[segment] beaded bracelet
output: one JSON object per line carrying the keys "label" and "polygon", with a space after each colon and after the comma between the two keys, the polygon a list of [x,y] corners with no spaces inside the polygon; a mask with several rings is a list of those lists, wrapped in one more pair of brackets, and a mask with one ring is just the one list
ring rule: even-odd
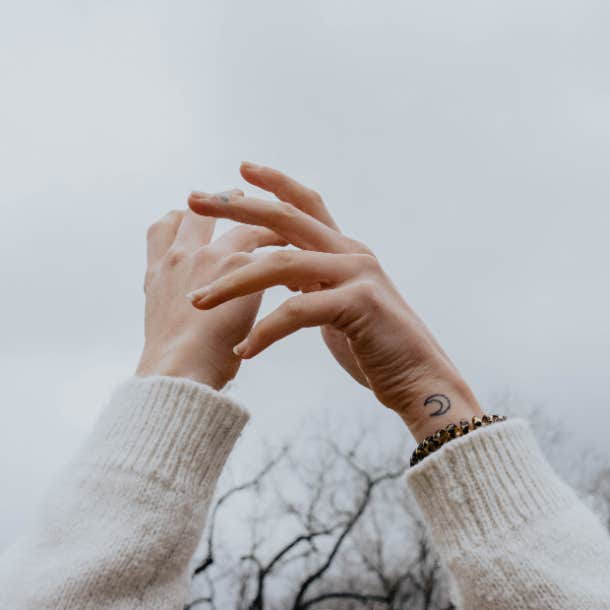
{"label": "beaded bracelet", "polygon": [[417,447],[411,456],[410,465],[413,466],[419,462],[425,457],[436,450],[449,441],[458,437],[463,436],[476,429],[485,426],[501,421],[505,421],[507,417],[496,415],[484,415],[480,417],[474,416],[470,421],[462,420],[457,424],[452,423],[424,439]]}

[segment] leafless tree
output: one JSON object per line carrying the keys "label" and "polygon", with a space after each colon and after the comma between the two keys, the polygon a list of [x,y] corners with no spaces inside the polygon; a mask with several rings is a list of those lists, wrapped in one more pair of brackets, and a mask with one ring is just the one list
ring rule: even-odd
{"label": "leafless tree", "polygon": [[[448,600],[446,582],[404,483],[406,461],[379,459],[381,467],[360,451],[362,437],[346,449],[327,439],[317,438],[313,444],[317,447],[310,458],[295,444],[277,451],[250,480],[229,489],[218,498],[210,514],[203,555],[193,570],[194,584],[202,593],[195,596],[187,609],[232,607],[236,610],[316,610],[346,610],[351,609],[400,610],[407,607],[416,610],[448,610],[453,607]],[[254,510],[247,526],[249,546],[235,561],[218,562],[218,524],[225,506],[247,497],[247,506]]]}
{"label": "leafless tree", "polygon": [[[428,540],[425,529],[403,478],[406,468],[406,453],[389,450],[385,452],[360,436],[345,446],[321,437],[293,443],[274,452],[250,479],[227,490],[218,497],[211,511],[200,557],[193,569],[194,598],[185,610],[408,610],[449,610],[454,608],[449,599],[447,578]],[[594,498],[598,512],[606,517],[610,529],[610,470],[601,470],[596,478],[583,479],[581,493]]]}

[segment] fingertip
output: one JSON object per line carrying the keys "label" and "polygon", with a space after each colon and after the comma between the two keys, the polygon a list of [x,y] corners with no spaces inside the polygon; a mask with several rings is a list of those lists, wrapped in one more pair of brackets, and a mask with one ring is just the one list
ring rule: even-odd
{"label": "fingertip", "polygon": [[208,195],[199,192],[193,191],[189,196],[187,202],[189,208],[194,212],[201,215],[205,215],[208,210],[209,212],[210,203]]}
{"label": "fingertip", "polygon": [[197,300],[189,299],[193,308],[200,310],[202,308]]}
{"label": "fingertip", "polygon": [[199,205],[197,201],[194,201],[189,198],[188,202],[188,206],[190,210],[194,212],[199,214],[201,208],[200,203]]}
{"label": "fingertip", "polygon": [[233,347],[233,353],[237,356],[242,359],[247,359],[247,345],[245,341],[240,343]]}
{"label": "fingertip", "polygon": [[248,337],[233,348],[233,353],[240,358],[244,360],[250,359],[257,355],[260,351],[260,349],[256,349]]}
{"label": "fingertip", "polygon": [[253,172],[258,170],[261,169],[261,166],[255,163],[249,161],[243,160],[242,159],[240,166],[241,169],[247,171],[251,171]]}
{"label": "fingertip", "polygon": [[188,205],[192,208],[193,204],[197,203],[202,201],[205,194],[201,192],[197,191],[191,191],[188,196],[187,201]]}
{"label": "fingertip", "polygon": [[247,161],[242,161],[240,167],[240,172],[243,178],[250,183],[263,189],[267,186],[263,177],[264,173],[264,167]]}
{"label": "fingertip", "polygon": [[199,310],[203,311],[212,309],[216,306],[211,300],[201,299],[197,299],[193,301],[191,301],[191,302],[194,307]]}

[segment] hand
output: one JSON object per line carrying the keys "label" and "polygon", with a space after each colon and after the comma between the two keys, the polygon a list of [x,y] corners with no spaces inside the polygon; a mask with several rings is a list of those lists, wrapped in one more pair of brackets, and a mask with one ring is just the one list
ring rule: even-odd
{"label": "hand", "polygon": [[273,312],[254,326],[247,338],[234,347],[240,358],[251,358],[278,340],[304,327],[326,325],[335,331],[330,348],[342,345],[335,339],[339,335],[351,353],[335,355],[353,377],[365,382],[383,404],[397,412],[419,440],[450,422],[482,413],[477,401],[455,367],[425,326],[403,299],[370,250],[364,244],[340,234],[319,196],[275,170],[249,165],[242,166],[242,174],[249,181],[277,194],[283,201],[268,201],[251,197],[233,196],[226,200],[201,193],[191,193],[188,206],[196,213],[210,217],[219,217],[266,228],[301,249],[296,251],[280,251],[256,257],[250,254],[251,263],[228,272],[191,294],[193,306],[209,312],[237,298],[258,293],[272,286],[281,285],[302,293],[289,299]]}
{"label": "hand", "polygon": [[[219,390],[236,375],[241,362],[232,351],[233,345],[244,338],[252,327],[260,304],[261,294],[256,291],[204,314],[194,311],[184,294],[204,283],[209,283],[251,261],[247,252],[266,245],[284,245],[286,241],[264,228],[240,226],[229,231],[210,244],[216,219],[203,217],[188,211],[172,211],[149,228],[147,240],[148,260],[145,281],[146,306],[145,311],[145,345],[136,374],[143,376],[156,374],[190,378]],[[236,190],[219,196],[230,196],[234,201],[244,194]]]}

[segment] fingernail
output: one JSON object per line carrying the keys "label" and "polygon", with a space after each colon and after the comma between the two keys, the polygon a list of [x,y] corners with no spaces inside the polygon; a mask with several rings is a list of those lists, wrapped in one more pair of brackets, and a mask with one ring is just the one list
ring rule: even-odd
{"label": "fingernail", "polygon": [[199,200],[209,200],[210,196],[206,193],[198,191],[192,191],[190,195],[190,199],[191,198]]}
{"label": "fingernail", "polygon": [[202,288],[198,289],[187,294],[185,297],[193,303],[203,300],[209,291],[207,287]]}
{"label": "fingernail", "polygon": [[245,355],[247,347],[247,340],[246,342],[245,340],[240,343],[235,346],[234,345],[233,352],[234,354],[239,357],[243,357]]}
{"label": "fingernail", "polygon": [[260,169],[261,166],[257,164],[247,161],[242,161],[241,165],[247,169],[250,170],[254,171]]}

